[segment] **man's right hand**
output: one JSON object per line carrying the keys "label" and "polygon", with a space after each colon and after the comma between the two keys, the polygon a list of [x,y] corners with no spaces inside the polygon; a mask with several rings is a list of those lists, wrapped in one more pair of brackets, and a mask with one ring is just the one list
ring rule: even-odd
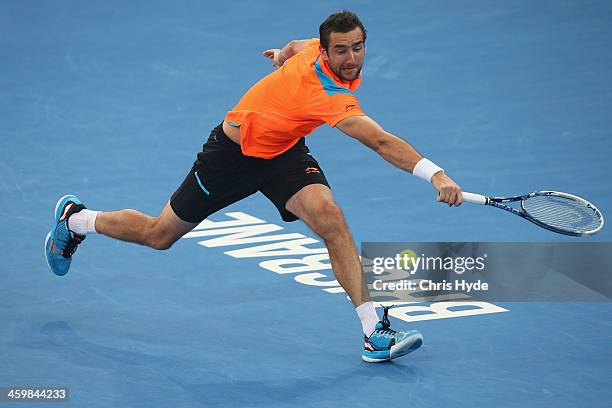
{"label": "man's right hand", "polygon": [[442,171],[440,171],[432,175],[431,182],[438,192],[437,200],[446,203],[450,206],[460,206],[463,202],[463,198],[461,188],[449,177]]}

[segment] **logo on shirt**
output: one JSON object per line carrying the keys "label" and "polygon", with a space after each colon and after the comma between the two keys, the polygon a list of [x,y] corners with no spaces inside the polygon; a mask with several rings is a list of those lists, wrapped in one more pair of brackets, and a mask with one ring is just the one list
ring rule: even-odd
{"label": "logo on shirt", "polygon": [[355,104],[349,104],[345,105],[345,111],[350,111],[359,109],[357,108],[359,107]]}
{"label": "logo on shirt", "polygon": [[314,167],[308,167],[305,169],[305,173],[309,174],[310,173],[320,173],[320,170],[318,168]]}

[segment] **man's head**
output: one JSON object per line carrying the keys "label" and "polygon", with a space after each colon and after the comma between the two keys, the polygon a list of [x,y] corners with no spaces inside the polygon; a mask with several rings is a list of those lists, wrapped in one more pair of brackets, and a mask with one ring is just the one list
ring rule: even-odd
{"label": "man's head", "polygon": [[353,13],[345,10],[343,12],[330,15],[321,25],[319,29],[320,39],[321,56],[326,61],[333,72],[341,79],[345,81],[352,81],[359,77],[363,63],[365,52],[366,29],[357,16]]}

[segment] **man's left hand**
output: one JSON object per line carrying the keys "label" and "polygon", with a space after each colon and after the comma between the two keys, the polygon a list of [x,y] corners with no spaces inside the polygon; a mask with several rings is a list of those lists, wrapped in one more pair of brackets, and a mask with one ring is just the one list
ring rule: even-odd
{"label": "man's left hand", "polygon": [[284,58],[282,58],[280,49],[268,49],[261,54],[271,60],[272,60],[272,64],[276,69],[280,68],[284,62]]}

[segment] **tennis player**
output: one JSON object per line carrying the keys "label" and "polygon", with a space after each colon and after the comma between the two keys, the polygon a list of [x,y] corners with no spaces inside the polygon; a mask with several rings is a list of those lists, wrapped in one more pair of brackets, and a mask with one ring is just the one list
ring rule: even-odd
{"label": "tennis player", "polygon": [[420,155],[410,144],[386,131],[377,123],[363,113],[354,93],[362,81],[360,74],[365,54],[366,28],[355,14],[346,11],[329,16],[319,27],[319,38],[291,41],[281,49],[270,49],[263,53],[277,69],[252,86],[218,126],[214,128],[186,177],[156,218],[131,209],[105,212],[88,210],[75,195],[63,196],[55,207],[55,223],[46,240],[45,245],[48,264],[54,273],[61,276],[68,272],[75,250],[88,234],[96,233],[162,250],[166,249],[210,215],[250,195],[260,191],[276,206],[283,220],[288,222],[301,219],[325,241],[335,277],[353,302],[362,325],[364,336],[363,360],[370,362],[387,361],[415,350],[422,344],[422,336],[417,330],[395,331],[390,328],[386,308],[382,321],[378,316],[369,294],[356,247],[340,207],[335,201],[323,171],[305,144],[305,137],[325,123],[356,139],[380,155],[391,164],[431,183],[438,192],[438,199],[452,206],[462,204],[461,189],[436,164]]}

